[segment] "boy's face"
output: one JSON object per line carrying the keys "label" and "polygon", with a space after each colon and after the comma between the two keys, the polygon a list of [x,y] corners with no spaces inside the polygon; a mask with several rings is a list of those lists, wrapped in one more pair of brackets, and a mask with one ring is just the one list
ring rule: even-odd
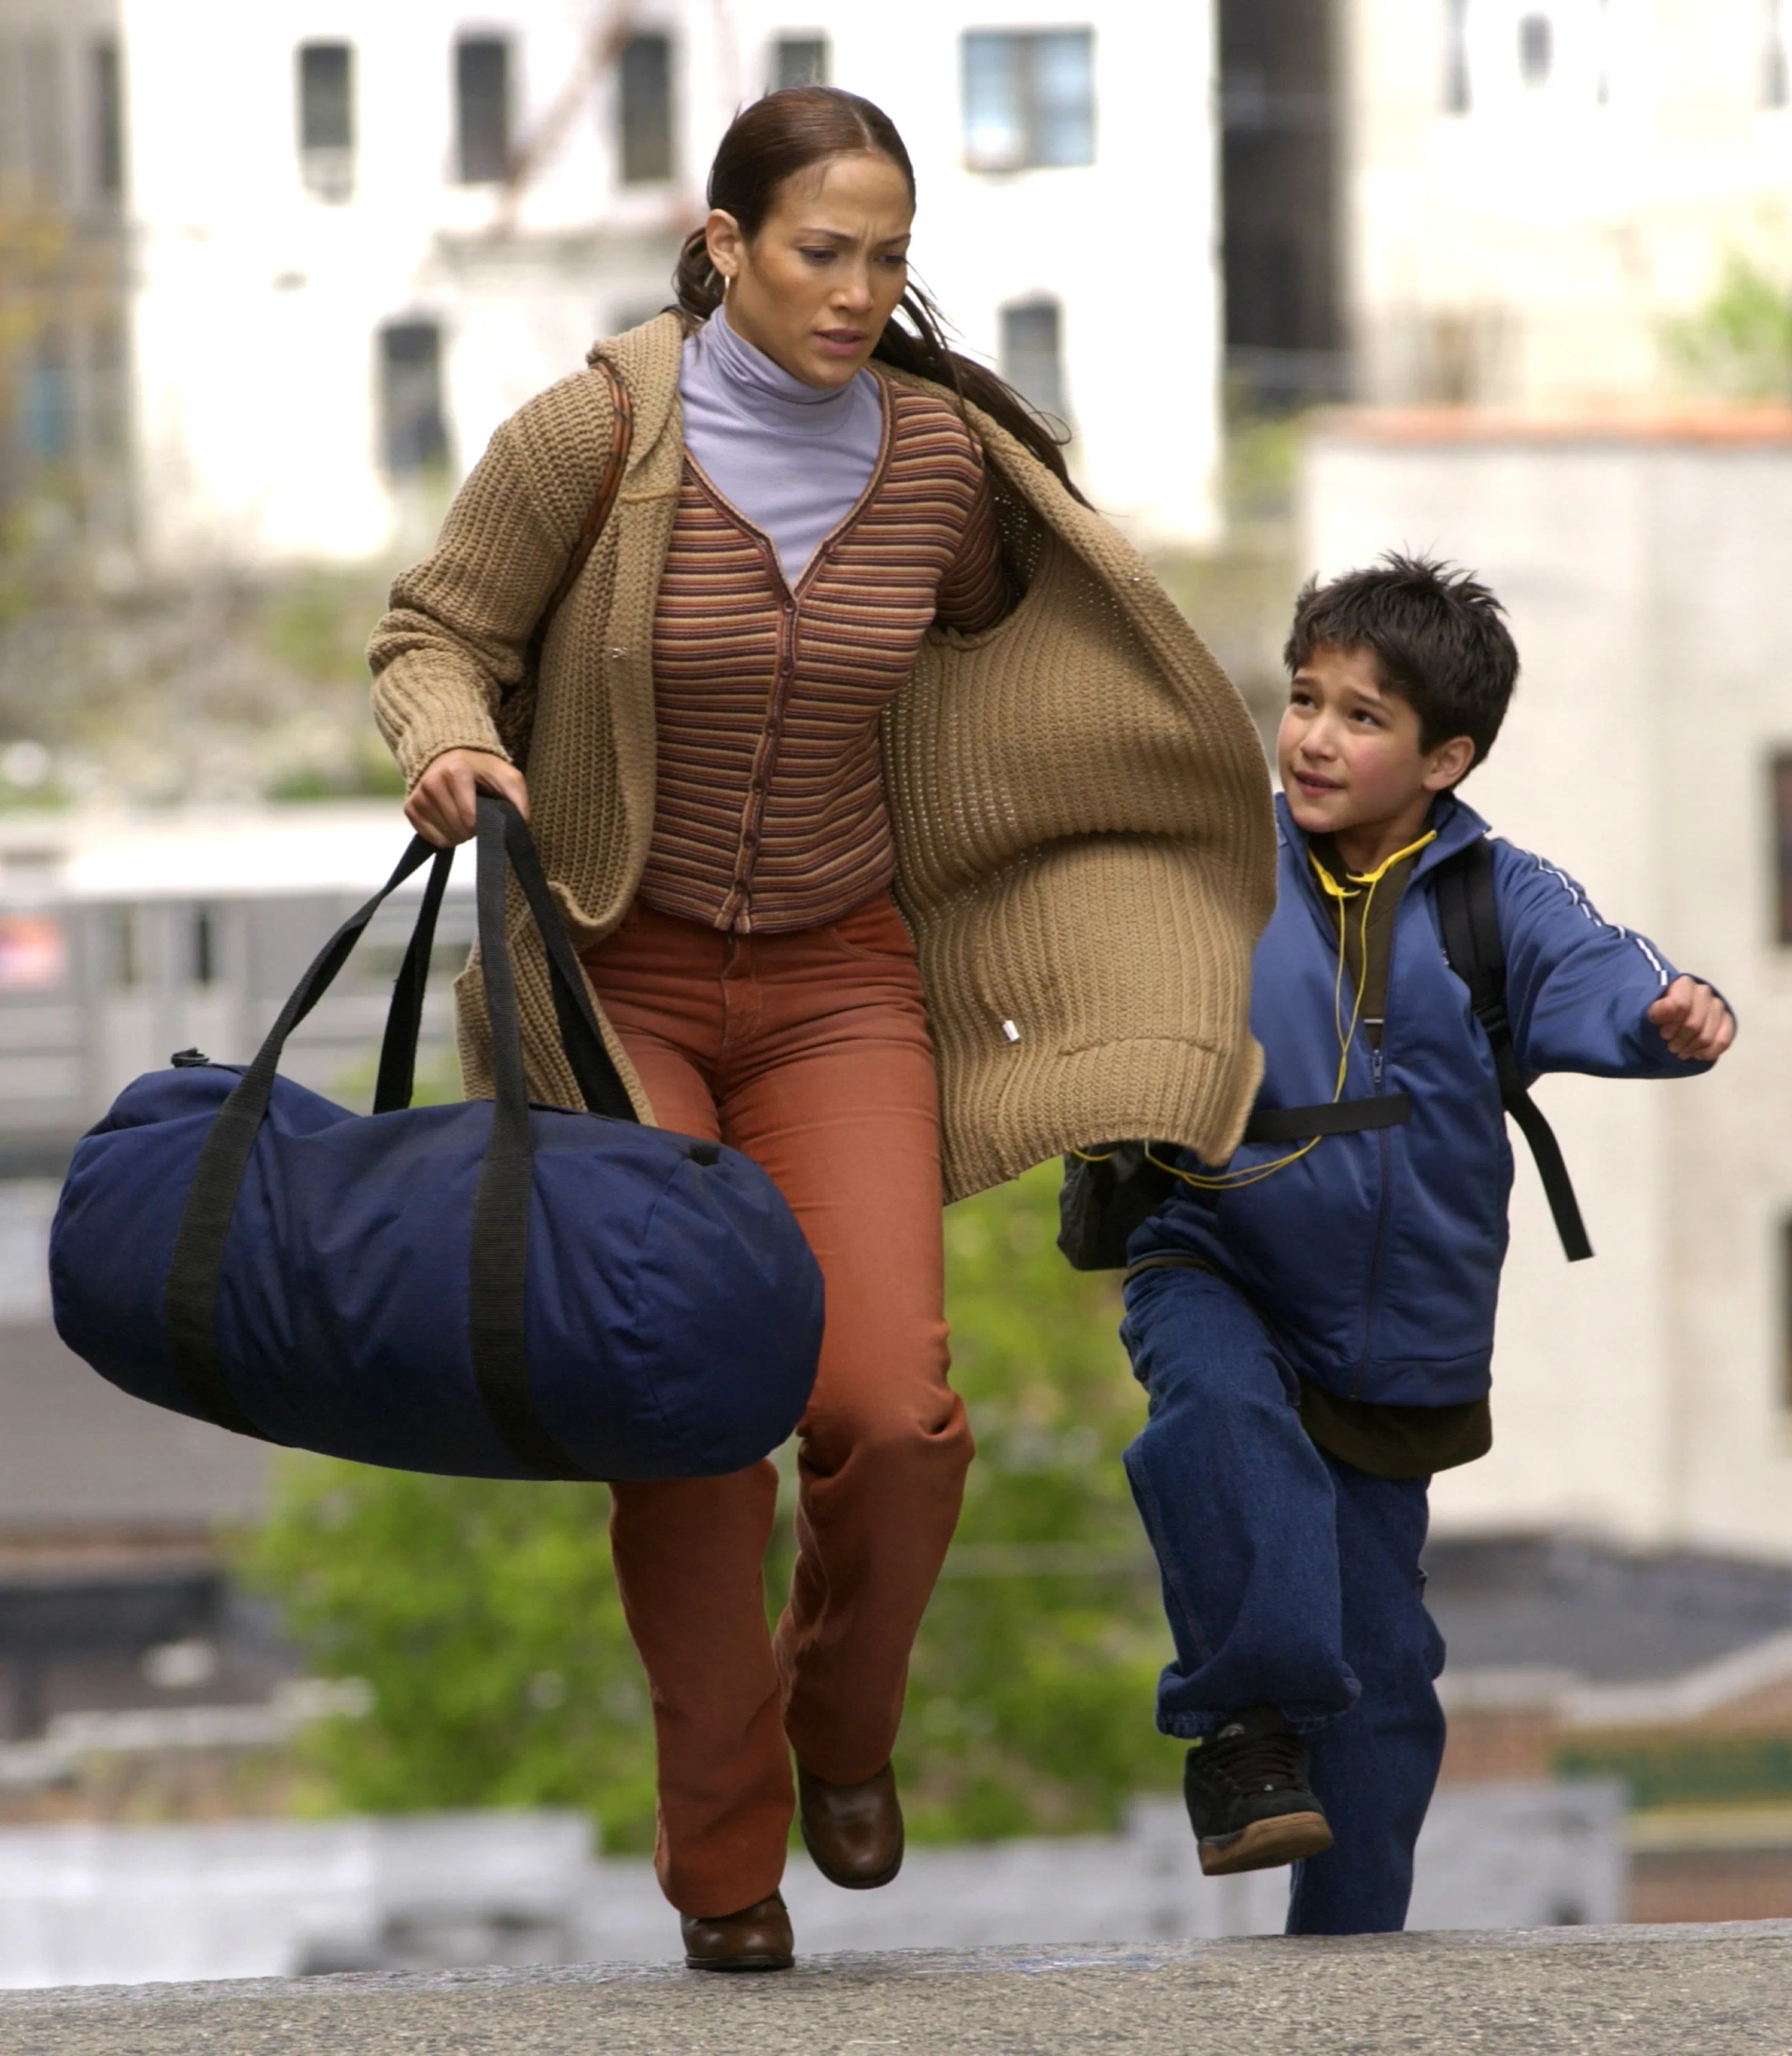
{"label": "boy's face", "polygon": [[[1409,704],[1382,684],[1374,652],[1321,644],[1294,676],[1278,739],[1278,766],[1291,812],[1304,832],[1362,837],[1379,831],[1417,838],[1435,795],[1459,781],[1473,762],[1473,743],[1466,737],[1454,738],[1429,751],[1421,749],[1420,718]],[[1390,839],[1388,852],[1405,846]]]}

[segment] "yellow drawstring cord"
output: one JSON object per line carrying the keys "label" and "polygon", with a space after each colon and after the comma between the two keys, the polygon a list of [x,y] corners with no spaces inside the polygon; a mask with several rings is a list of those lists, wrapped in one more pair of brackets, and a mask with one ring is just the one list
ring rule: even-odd
{"label": "yellow drawstring cord", "polygon": [[[1348,902],[1361,896],[1363,902],[1359,931],[1360,960],[1366,972],[1368,926],[1375,890],[1394,864],[1416,855],[1436,838],[1435,829],[1393,853],[1369,873],[1347,873],[1348,884],[1342,886],[1309,850],[1309,861],[1324,893],[1338,902],[1338,955],[1334,991],[1334,1023],[1340,1051],[1331,1104],[1341,1100],[1347,1077],[1350,1048],[1361,1018],[1363,978],[1359,976],[1351,1014],[1347,1028],[1342,1016],[1341,991],[1347,967],[1346,923]],[[1228,1170],[1211,1175],[1193,1173],[1154,1156],[1148,1140],[1145,1145],[1146,1159],[1158,1168],[1198,1189],[1216,1191],[1240,1190],[1294,1164],[1311,1152],[1323,1138],[1316,1136],[1284,1157],[1235,1171]],[[1113,1153],[1094,1154],[1078,1150],[1072,1153],[1086,1161],[1105,1161]]]}

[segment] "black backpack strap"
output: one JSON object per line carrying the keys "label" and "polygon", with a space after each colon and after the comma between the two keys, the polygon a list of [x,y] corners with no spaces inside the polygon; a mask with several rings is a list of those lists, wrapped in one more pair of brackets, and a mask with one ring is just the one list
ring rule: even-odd
{"label": "black backpack strap", "polygon": [[1542,1111],[1533,1099],[1518,1062],[1505,1001],[1505,956],[1499,925],[1491,841],[1483,835],[1435,869],[1433,886],[1445,953],[1451,968],[1468,987],[1472,1009],[1488,1038],[1493,1057],[1502,1103],[1523,1134],[1536,1165],[1565,1255],[1573,1263],[1593,1255],[1561,1150]]}

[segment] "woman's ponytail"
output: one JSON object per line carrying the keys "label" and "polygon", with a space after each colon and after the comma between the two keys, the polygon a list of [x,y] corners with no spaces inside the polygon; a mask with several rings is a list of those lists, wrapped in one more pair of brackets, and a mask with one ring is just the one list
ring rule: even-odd
{"label": "woman's ponytail", "polygon": [[689,235],[682,245],[672,276],[679,310],[697,320],[705,320],[723,301],[723,283],[709,256],[705,229],[699,228]]}

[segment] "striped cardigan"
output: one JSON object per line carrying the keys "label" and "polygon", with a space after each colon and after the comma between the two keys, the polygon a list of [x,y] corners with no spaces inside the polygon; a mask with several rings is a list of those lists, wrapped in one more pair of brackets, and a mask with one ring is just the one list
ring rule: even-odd
{"label": "striped cardigan", "polygon": [[934,618],[972,634],[996,625],[1009,597],[980,454],[957,413],[930,395],[885,387],[882,449],[859,499],[789,587],[773,543],[738,513],[688,455],[655,616],[653,655],[657,742],[655,825],[639,894],[660,911],[734,932],[785,932],[833,922],[889,885],[895,865],[881,783],[878,718],[904,682]]}
{"label": "striped cardigan", "polygon": [[[1072,1146],[1147,1133],[1224,1162],[1237,1145],[1261,1071],[1247,1021],[1251,951],[1273,904],[1275,841],[1264,757],[1242,702],[1133,549],[987,415],[965,410],[988,466],[1010,561],[1027,590],[1014,612],[984,636],[931,630],[882,727],[883,782],[896,859],[895,894],[917,939],[940,1071],[943,1161],[948,1196],[963,1196]],[[575,946],[587,949],[618,927],[637,891],[653,833],[656,757],[651,631],[680,491],[685,455],[677,387],[683,324],[669,314],[595,348],[628,386],[636,421],[627,472],[612,518],[547,637],[527,763],[537,839]],[[553,385],[502,425],[452,506],[435,552],[399,579],[371,646],[376,717],[409,781],[457,747],[502,753],[495,702],[522,678],[528,636],[594,500],[611,434],[608,382],[594,370]],[[531,1091],[543,1101],[580,1104],[559,1041],[545,959],[515,899],[511,916]],[[489,1095],[488,1029],[476,965],[457,984],[466,1089]],[[643,1112],[651,1115],[614,1033],[609,1042]],[[893,385],[945,398],[937,387],[883,370]]]}

